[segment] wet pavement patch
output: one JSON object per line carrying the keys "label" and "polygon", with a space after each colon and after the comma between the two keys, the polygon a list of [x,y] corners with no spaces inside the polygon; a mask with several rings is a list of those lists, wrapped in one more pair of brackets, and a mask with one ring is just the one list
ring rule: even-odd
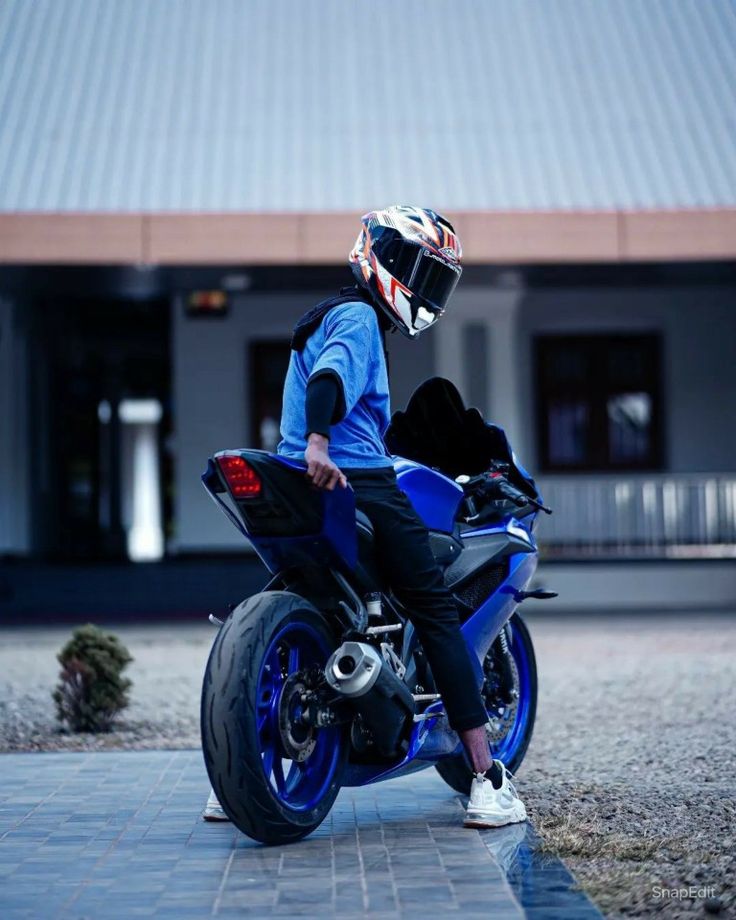
{"label": "wet pavement patch", "polygon": [[561,917],[571,920],[600,916],[575,887],[560,861],[539,856],[526,826],[479,833],[462,827],[462,802],[432,770],[384,784],[342,791],[330,816],[310,838],[286,847],[264,847],[239,834],[231,825],[202,823],[200,815],[209,790],[200,751],[137,752],[0,755],[0,916],[5,920],[94,917],[109,920],[134,917],[245,917],[286,916],[430,920],[451,915],[516,920]]}
{"label": "wet pavement patch", "polygon": [[562,920],[602,920],[603,916],[578,885],[574,877],[560,859],[542,851],[540,838],[530,824],[526,823],[481,832],[482,839],[494,859],[505,874],[514,896],[528,920],[551,920],[558,917]]}

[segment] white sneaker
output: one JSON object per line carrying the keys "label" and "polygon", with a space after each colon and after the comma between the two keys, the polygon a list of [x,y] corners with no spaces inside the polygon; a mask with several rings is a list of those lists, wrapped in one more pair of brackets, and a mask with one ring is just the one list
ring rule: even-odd
{"label": "white sneaker", "polygon": [[226,822],[230,820],[222,808],[213,790],[211,791],[202,815],[203,820],[213,822]]}
{"label": "white sneaker", "polygon": [[481,773],[476,774],[472,782],[469,801],[464,822],[464,826],[478,828],[497,827],[525,821],[527,817],[525,806],[519,798],[514,786],[510,780],[510,774],[499,760],[495,762],[501,765],[502,783],[499,789],[494,788],[492,782]]}

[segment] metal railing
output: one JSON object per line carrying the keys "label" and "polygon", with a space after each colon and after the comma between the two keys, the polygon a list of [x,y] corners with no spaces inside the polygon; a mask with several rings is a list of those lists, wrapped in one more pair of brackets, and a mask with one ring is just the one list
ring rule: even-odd
{"label": "metal railing", "polygon": [[542,476],[538,481],[546,504],[554,508],[554,514],[541,522],[538,532],[539,541],[545,556],[719,558],[736,557],[736,474],[651,474]]}

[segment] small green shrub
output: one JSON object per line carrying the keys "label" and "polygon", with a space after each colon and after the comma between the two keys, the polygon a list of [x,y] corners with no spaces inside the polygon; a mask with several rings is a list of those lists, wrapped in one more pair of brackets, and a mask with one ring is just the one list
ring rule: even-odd
{"label": "small green shrub", "polygon": [[105,732],[110,730],[114,717],[129,704],[127,693],[131,686],[131,681],[122,676],[122,671],[133,660],[127,649],[115,635],[105,632],[90,623],[75,630],[70,640],[56,656],[61,665],[60,680],[53,694],[59,721],[64,722],[75,732]]}

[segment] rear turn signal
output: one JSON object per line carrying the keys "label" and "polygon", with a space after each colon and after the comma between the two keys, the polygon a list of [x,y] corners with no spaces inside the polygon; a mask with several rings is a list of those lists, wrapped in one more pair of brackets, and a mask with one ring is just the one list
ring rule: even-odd
{"label": "rear turn signal", "polygon": [[234,498],[248,498],[260,495],[262,488],[261,480],[253,468],[240,456],[228,455],[217,458],[217,462]]}

